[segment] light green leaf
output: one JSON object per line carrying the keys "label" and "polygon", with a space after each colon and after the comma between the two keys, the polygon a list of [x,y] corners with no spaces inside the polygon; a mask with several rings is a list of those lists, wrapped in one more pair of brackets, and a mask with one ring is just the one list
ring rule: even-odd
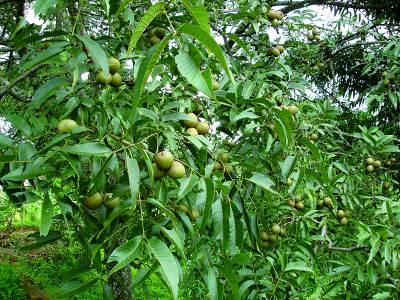
{"label": "light green leaf", "polygon": [[287,156],[285,160],[282,166],[281,165],[282,176],[285,180],[290,176],[293,171],[296,164],[297,158],[296,156]]}
{"label": "light green leaf", "polygon": [[46,13],[48,9],[53,7],[58,1],[59,0],[36,0],[34,4],[33,3],[33,7],[35,14],[35,15],[46,14]]}
{"label": "light green leaf", "polygon": [[128,157],[126,157],[126,161],[127,167],[130,186],[132,201],[132,207],[135,208],[136,206],[137,197],[139,192],[139,183],[140,179],[139,174],[139,169],[137,161]]}
{"label": "light green leaf", "polygon": [[12,114],[5,116],[7,120],[11,123],[14,128],[21,131],[26,137],[30,137],[32,135],[32,131],[30,126],[27,122],[26,119],[18,115]]}
{"label": "light green leaf", "polygon": [[92,40],[89,36],[85,35],[86,36],[78,36],[78,38],[82,41],[89,52],[89,54],[105,73],[107,77],[109,73],[109,68],[107,56],[105,52],[102,48],[96,41]]}
{"label": "light green leaf", "polygon": [[[164,7],[164,3],[159,2],[151,6],[150,7],[141,19],[134,31],[131,38],[126,55],[126,57],[129,57],[132,51],[136,46],[136,44],[139,39],[143,33],[155,17],[159,14],[163,12]],[[119,12],[122,6],[122,4],[121,6],[118,10]]]}
{"label": "light green leaf", "polygon": [[196,185],[198,183],[199,177],[193,174],[191,174],[191,176],[187,178],[182,179],[180,186],[180,188],[178,194],[178,199],[180,199],[186,196],[186,194],[190,192]]}
{"label": "light green leaf", "polygon": [[137,257],[139,256],[138,253],[138,249],[140,244],[142,240],[142,236],[137,236],[132,239],[128,241],[114,250],[110,255],[107,261],[107,263],[113,262],[117,262],[117,263],[108,274],[108,276],[109,276],[114,273],[123,268],[127,265]]}
{"label": "light green leaf", "polygon": [[116,12],[115,13],[115,17],[117,17],[123,12],[126,7],[131,1],[132,0],[124,0],[120,5]]}
{"label": "light green leaf", "polygon": [[134,112],[138,105],[145,85],[161,53],[165,47],[168,43],[172,36],[170,35],[165,37],[157,44],[151,48],[147,53],[145,59],[141,62],[137,76],[133,93],[132,108],[131,108]]}
{"label": "light green leaf", "polygon": [[40,231],[40,235],[42,236],[46,236],[49,232],[52,223],[53,217],[53,205],[52,203],[49,195],[45,195],[42,202],[41,216]]}
{"label": "light green leaf", "polygon": [[301,271],[314,273],[312,272],[314,271],[303,262],[292,262],[287,264],[284,271],[286,272],[291,271]]}
{"label": "light green leaf", "polygon": [[185,251],[184,244],[176,229],[172,228],[174,229],[169,230],[164,227],[160,226],[161,231],[162,231],[171,242],[174,246],[180,256],[185,260]]}
{"label": "light green leaf", "polygon": [[205,80],[200,71],[197,67],[195,63],[188,53],[182,50],[175,58],[177,65],[179,71],[184,78],[198,90],[202,92],[210,98],[212,99],[215,97],[212,92],[209,88]]}
{"label": "light green leaf", "polygon": [[178,267],[177,267],[175,259],[170,250],[164,243],[157,238],[153,237],[148,242],[148,246],[150,251],[156,258],[160,264],[162,272],[164,279],[167,283],[171,291],[174,300],[178,298],[179,273]]}
{"label": "light green leaf", "polygon": [[32,108],[37,108],[41,106],[50,96],[54,95],[57,89],[62,85],[67,83],[66,79],[61,77],[57,77],[51,79],[47,81],[37,89],[35,93],[32,98]]}
{"label": "light green leaf", "polygon": [[204,6],[196,5],[191,5],[189,1],[188,0],[184,0],[182,1],[185,7],[196,21],[200,27],[206,31],[206,32],[210,32],[209,17],[208,13],[205,7]]}
{"label": "light green leaf", "polygon": [[200,27],[196,25],[184,24],[177,31],[183,33],[193,36],[195,38],[205,46],[207,47],[209,51],[213,53],[222,66],[229,78],[233,85],[235,82],[233,75],[228,66],[227,61],[223,52],[218,44],[210,34],[205,31]]}
{"label": "light green leaf", "polygon": [[62,41],[63,42],[58,42],[54,44],[48,48],[40,52],[35,56],[34,57],[23,64],[23,68],[26,70],[30,69],[39,64],[44,62],[52,57],[53,57],[57,55],[65,50],[66,45],[68,45],[68,42]]}
{"label": "light green leaf", "polygon": [[249,179],[248,180],[269,191],[275,194],[277,194],[277,193],[273,188],[273,187],[275,184],[268,176],[260,173],[254,172],[253,171],[253,176]]}
{"label": "light green leaf", "polygon": [[240,120],[245,119],[256,119],[260,117],[251,111],[251,109],[247,109],[249,110],[243,111],[234,117],[232,121],[234,123]]}
{"label": "light green leaf", "polygon": [[103,144],[95,142],[91,142],[93,143],[76,144],[78,145],[64,147],[63,150],[70,153],[85,156],[83,155],[104,156],[109,156],[112,152],[110,149]]}
{"label": "light green leaf", "polygon": [[212,178],[205,178],[204,181],[205,181],[206,191],[206,197],[204,210],[202,222],[201,226],[201,230],[203,231],[206,225],[208,220],[211,213],[211,209],[214,202],[215,196],[215,191],[214,182]]}
{"label": "light green leaf", "polygon": [[2,133],[0,133],[0,148],[4,149],[7,148],[11,147],[13,144],[13,140],[4,134]]}

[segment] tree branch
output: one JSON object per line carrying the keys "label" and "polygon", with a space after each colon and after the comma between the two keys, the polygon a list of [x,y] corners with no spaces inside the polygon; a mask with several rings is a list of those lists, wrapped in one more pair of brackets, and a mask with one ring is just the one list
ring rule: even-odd
{"label": "tree branch", "polygon": [[13,81],[9,83],[1,90],[0,91],[0,101],[4,95],[9,91],[17,84],[21,81],[28,77],[30,75],[35,72],[42,67],[44,66],[42,65],[38,65],[24,73],[18,77]]}
{"label": "tree branch", "polygon": [[328,241],[328,249],[333,251],[352,252],[356,250],[360,250],[362,249],[367,250],[369,246],[365,245],[358,245],[351,247],[347,248],[337,247],[333,246],[333,242],[330,239],[327,234],[327,229],[326,225],[324,225],[321,231],[321,234],[323,238]]}
{"label": "tree branch", "polygon": [[391,8],[395,8],[397,3],[394,1],[389,3],[385,3],[370,5],[353,4],[351,3],[340,1],[315,0],[310,0],[306,1],[283,1],[275,3],[274,6],[287,6],[281,9],[282,13],[286,13],[309,6],[314,5],[322,5],[338,7],[344,8],[361,9],[372,9]]}

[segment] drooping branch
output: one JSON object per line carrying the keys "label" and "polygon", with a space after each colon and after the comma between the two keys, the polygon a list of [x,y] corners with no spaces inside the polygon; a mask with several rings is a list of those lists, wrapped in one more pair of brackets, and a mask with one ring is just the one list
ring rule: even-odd
{"label": "drooping branch", "polygon": [[327,229],[326,225],[324,225],[321,231],[321,234],[323,238],[327,241],[328,241],[328,249],[333,251],[352,252],[358,250],[362,250],[360,249],[367,250],[369,246],[365,245],[358,245],[351,247],[347,248],[337,247],[333,246],[333,242],[330,239],[327,234]]}
{"label": "drooping branch", "polygon": [[[27,98],[25,94],[22,90],[17,87],[13,87],[9,89],[9,92],[11,96],[20,101],[26,101]],[[9,85],[9,82],[5,79],[1,77],[0,78],[0,84],[5,86]]]}

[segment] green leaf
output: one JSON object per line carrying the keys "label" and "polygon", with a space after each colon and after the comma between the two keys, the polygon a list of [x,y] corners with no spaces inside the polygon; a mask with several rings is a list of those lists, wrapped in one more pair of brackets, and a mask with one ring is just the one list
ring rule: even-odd
{"label": "green leaf", "polygon": [[366,263],[367,264],[369,264],[376,255],[378,252],[380,248],[381,244],[381,242],[379,238],[375,236],[372,236],[370,240],[371,248],[368,260]]}
{"label": "green leaf", "polygon": [[213,267],[209,267],[208,269],[207,280],[206,284],[207,282],[208,293],[206,299],[214,300],[218,300],[219,299],[218,294],[218,287],[216,275]]}
{"label": "green leaf", "polygon": [[35,93],[32,98],[32,108],[36,109],[37,108],[41,106],[50,96],[54,95],[56,90],[62,85],[67,83],[66,79],[61,77],[57,77],[47,81],[37,89]]}
{"label": "green leaf", "polygon": [[301,271],[314,273],[312,272],[314,271],[303,262],[292,262],[287,264],[284,271],[286,272],[291,271]]}
{"label": "green leaf", "polygon": [[53,205],[49,196],[50,195],[45,195],[42,202],[41,216],[40,231],[40,235],[43,236],[47,236],[49,232],[52,223],[53,215]]}
{"label": "green leaf", "polygon": [[45,14],[46,14],[47,10],[53,7],[59,1],[57,0],[36,0],[34,4],[33,3],[33,8],[36,15]]}
{"label": "green leaf", "polygon": [[68,42],[62,41],[63,42],[58,42],[54,44],[48,48],[38,53],[38,54],[28,61],[23,65],[23,69],[27,70],[32,68],[37,65],[44,62],[53,57],[57,55],[65,50],[66,45],[68,45]]}
{"label": "green leaf", "polygon": [[70,298],[70,297],[78,295],[91,288],[96,284],[99,278],[96,278],[86,283],[78,281],[69,281],[65,283],[61,286],[58,295],[57,293],[58,298]]}
{"label": "green leaf", "polygon": [[245,111],[243,111],[237,115],[232,119],[233,124],[234,123],[240,120],[245,119],[255,119],[259,118],[259,116],[255,114],[255,113],[251,111],[253,109],[249,109]]}
{"label": "green leaf", "polygon": [[162,231],[171,242],[174,246],[178,254],[185,260],[185,249],[184,244],[181,237],[180,237],[178,233],[174,228],[170,230],[169,230],[164,227],[160,226],[161,231]]}
{"label": "green leaf", "polygon": [[269,191],[275,194],[277,194],[277,193],[273,188],[273,187],[275,184],[268,176],[260,173],[254,172],[253,171],[253,176],[249,179],[248,180]]}
{"label": "green leaf", "polygon": [[87,35],[83,36],[78,36],[78,38],[82,41],[89,52],[89,54],[105,73],[106,77],[109,73],[109,68],[107,56],[105,52],[102,48],[97,42],[93,40]]}
{"label": "green leaf", "polygon": [[240,39],[236,34],[233,34],[229,36],[229,40],[230,39],[233,41],[246,52],[249,56],[249,57],[253,57],[253,54],[252,54],[247,46],[247,44]]}
{"label": "green leaf", "polygon": [[2,133],[0,133],[0,147],[1,149],[5,149],[11,147],[13,144],[13,140],[4,134]]}
{"label": "green leaf", "polygon": [[117,17],[123,12],[126,7],[131,1],[132,0],[124,0],[120,5],[116,12],[115,13],[115,17]]}
{"label": "green leaf", "polygon": [[148,246],[150,251],[156,258],[160,264],[162,272],[162,274],[170,289],[174,300],[178,298],[179,273],[178,267],[177,267],[175,259],[170,250],[162,241],[154,237],[148,241]]}
{"label": "green leaf", "polygon": [[136,206],[137,196],[138,196],[139,190],[139,183],[140,179],[139,174],[139,169],[137,161],[128,157],[127,156],[126,161],[129,179],[131,194],[132,200],[132,204],[133,210]]}
{"label": "green leaf", "polygon": [[203,216],[201,227],[201,231],[203,231],[206,225],[208,220],[211,213],[211,209],[214,202],[215,196],[215,191],[214,182],[212,178],[205,178],[204,181],[205,181],[206,191],[206,198]]}
{"label": "green leaf", "polygon": [[142,236],[137,236],[122,245],[116,248],[110,255],[107,261],[107,263],[113,262],[117,262],[117,263],[108,274],[108,276],[109,276],[114,273],[123,268],[127,265],[137,257],[139,256],[138,249],[140,244],[142,240]]}
{"label": "green leaf", "polygon": [[295,156],[287,156],[285,160],[282,166],[281,165],[282,177],[286,180],[291,175],[296,165],[297,157]]}
{"label": "green leaf", "polygon": [[155,17],[159,14],[163,12],[164,7],[164,3],[159,2],[151,6],[150,7],[141,19],[134,31],[131,38],[126,55],[126,57],[130,56],[130,55],[137,42],[143,33]]}
{"label": "green leaf", "polygon": [[162,39],[159,43],[152,47],[147,53],[145,59],[141,62],[137,76],[134,89],[133,91],[132,110],[135,111],[138,105],[145,85],[161,53],[168,43],[172,36],[173,35],[168,35]]}
{"label": "green leaf", "polygon": [[190,192],[196,185],[198,183],[199,177],[195,175],[191,174],[190,177],[182,179],[181,181],[180,188],[178,194],[178,199],[180,199],[186,196],[186,194]]}
{"label": "green leaf", "polygon": [[67,152],[74,154],[85,156],[85,155],[94,156],[109,156],[112,152],[110,149],[103,144],[95,142],[91,142],[93,143],[76,144],[78,145],[71,146],[67,146],[63,148],[62,149]]}
{"label": "green leaf", "polygon": [[207,47],[209,51],[213,53],[222,66],[229,78],[233,85],[235,82],[233,75],[228,66],[227,61],[223,52],[218,44],[210,34],[205,31],[200,27],[196,25],[184,24],[177,31],[183,33],[193,36],[195,38],[205,46]]}
{"label": "green leaf", "polygon": [[179,71],[184,78],[198,90],[202,92],[211,99],[215,98],[212,91],[209,88],[202,74],[198,68],[193,60],[188,53],[184,51],[180,51],[180,52],[175,58],[177,65]]}
{"label": "green leaf", "polygon": [[200,27],[204,30],[209,33],[210,32],[209,17],[208,13],[205,7],[204,6],[196,5],[191,5],[189,1],[188,0],[184,0],[182,1],[185,7],[196,21]]}
{"label": "green leaf", "polygon": [[170,113],[162,115],[161,118],[162,122],[175,121],[188,120],[188,121],[192,120],[187,114],[179,112],[173,112],[175,113]]}
{"label": "green leaf", "polygon": [[14,128],[21,131],[26,137],[30,137],[32,135],[32,131],[30,126],[27,122],[26,119],[18,115],[11,115],[11,114],[5,116],[7,120],[11,123]]}

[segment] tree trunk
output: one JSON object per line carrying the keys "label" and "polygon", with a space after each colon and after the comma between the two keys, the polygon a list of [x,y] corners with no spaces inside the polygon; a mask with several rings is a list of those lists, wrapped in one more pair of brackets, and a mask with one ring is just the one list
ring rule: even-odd
{"label": "tree trunk", "polygon": [[116,272],[109,277],[109,283],[112,289],[114,296],[116,300],[130,300],[134,299],[134,296],[132,286],[132,279],[131,268],[129,265]]}

